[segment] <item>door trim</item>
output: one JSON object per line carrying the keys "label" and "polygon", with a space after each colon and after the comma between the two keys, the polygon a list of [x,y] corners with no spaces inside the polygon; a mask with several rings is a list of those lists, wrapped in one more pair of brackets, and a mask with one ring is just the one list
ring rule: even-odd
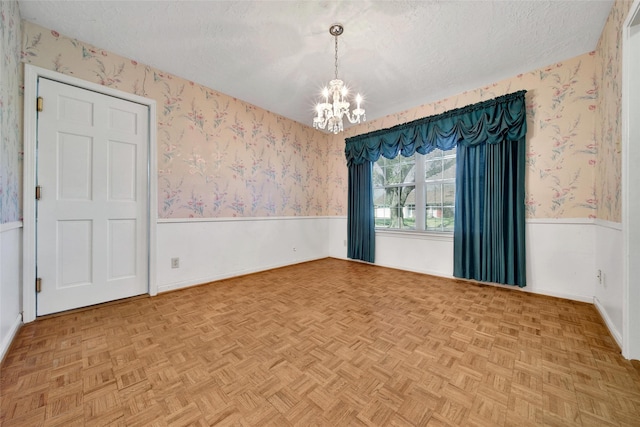
{"label": "door trim", "polygon": [[147,197],[148,207],[147,217],[148,221],[147,239],[148,251],[148,295],[157,296],[158,288],[156,273],[157,194],[157,136],[156,101],[49,70],[25,63],[24,76],[24,103],[23,114],[24,122],[23,201],[23,322],[27,323],[36,320],[36,295],[35,291],[36,251],[35,196],[36,170],[36,138],[37,130],[36,109],[37,87],[38,78],[42,77],[62,83],[147,106],[149,110],[149,139],[147,171],[148,189]]}
{"label": "door trim", "polygon": [[637,50],[640,43],[640,34],[635,34],[632,41],[631,28],[638,25],[637,21],[640,17],[640,0],[635,0],[632,5],[621,29],[622,35],[622,143],[621,152],[622,162],[622,221],[623,247],[622,251],[623,259],[623,317],[622,334],[623,338],[622,355],[628,359],[640,359],[640,314],[637,309],[637,299],[640,294],[640,284],[631,271],[631,257],[638,253],[637,239],[630,243],[632,233],[637,236],[639,227],[636,220],[637,208],[631,209],[630,202],[635,195],[629,184],[637,182],[640,178],[640,171],[636,166],[630,164],[631,152],[637,157],[638,148],[632,144],[630,133],[630,117],[640,113],[638,95],[631,93],[631,63],[634,59],[637,63]]}

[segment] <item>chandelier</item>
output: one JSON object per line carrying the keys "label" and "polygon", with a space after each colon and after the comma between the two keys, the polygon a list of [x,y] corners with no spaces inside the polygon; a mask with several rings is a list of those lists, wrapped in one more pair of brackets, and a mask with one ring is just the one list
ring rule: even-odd
{"label": "chandelier", "polygon": [[316,105],[317,116],[313,119],[313,126],[317,129],[327,129],[335,134],[343,131],[343,116],[347,118],[351,124],[356,124],[366,120],[365,110],[361,108],[362,97],[358,93],[355,99],[357,108],[350,113],[350,103],[346,98],[348,94],[348,90],[343,81],[338,78],[338,36],[342,34],[345,28],[340,24],[334,24],[329,28],[329,32],[335,39],[335,72],[334,79],[329,82],[329,88],[325,87],[321,93],[325,100]]}

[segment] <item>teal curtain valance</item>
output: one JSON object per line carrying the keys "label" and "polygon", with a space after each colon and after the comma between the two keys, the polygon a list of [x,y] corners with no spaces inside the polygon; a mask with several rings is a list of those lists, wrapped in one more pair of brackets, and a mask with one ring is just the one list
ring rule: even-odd
{"label": "teal curtain valance", "polygon": [[407,158],[417,152],[421,154],[427,154],[436,148],[448,150],[459,144],[471,146],[483,143],[495,144],[505,141],[516,141],[524,138],[526,131],[525,90],[513,93],[436,115],[422,118],[386,129],[378,130],[346,139],[345,153],[348,166],[377,161],[380,156],[390,159],[394,158],[400,153]]}

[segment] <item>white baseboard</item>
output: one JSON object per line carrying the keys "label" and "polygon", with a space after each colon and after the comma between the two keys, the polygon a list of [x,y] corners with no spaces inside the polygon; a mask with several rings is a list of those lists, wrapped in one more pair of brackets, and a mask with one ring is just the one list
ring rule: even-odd
{"label": "white baseboard", "polygon": [[601,304],[597,297],[594,296],[593,303],[603,319],[605,323],[611,334],[617,343],[620,349],[624,348],[623,347],[623,342],[622,337],[619,331],[615,328],[614,324]]}
{"label": "white baseboard", "polygon": [[[543,290],[534,290],[526,288],[520,288],[516,286],[502,285],[494,283],[470,281],[478,284],[503,288],[515,291],[560,298],[570,300],[588,303],[593,303],[592,298],[579,295]],[[422,270],[407,268],[403,266],[399,266],[388,264],[375,263],[375,265],[382,267],[389,268],[434,276],[449,279],[457,279],[454,275],[444,274],[441,272],[429,270]],[[347,258],[343,258],[347,260],[354,261]],[[462,280],[466,279],[458,279]]]}
{"label": "white baseboard", "polygon": [[[449,275],[445,274],[440,271],[438,271],[427,269],[423,270],[410,267],[395,265],[388,263],[376,263],[372,265],[388,268],[405,271],[422,274],[438,277],[446,278],[451,279],[455,279],[454,275]],[[353,260],[346,258],[348,260],[354,261]]]}
{"label": "white baseboard", "polygon": [[0,345],[0,363],[3,361],[5,356],[9,349],[12,342],[20,328],[22,324],[22,317],[20,313],[18,315],[12,324],[7,334],[2,341]]}
{"label": "white baseboard", "polygon": [[325,258],[326,257],[315,257],[313,258],[296,260],[294,263],[285,263],[269,265],[254,269],[248,269],[217,275],[204,277],[166,284],[159,286],[158,291],[160,293],[172,291],[222,280],[270,270],[311,261],[313,261]]}
{"label": "white baseboard", "polygon": [[581,302],[592,304],[593,302],[592,298],[587,296],[571,294],[567,293],[551,291],[547,290],[533,290],[525,288],[517,288],[517,290],[524,292],[541,295],[553,297]]}

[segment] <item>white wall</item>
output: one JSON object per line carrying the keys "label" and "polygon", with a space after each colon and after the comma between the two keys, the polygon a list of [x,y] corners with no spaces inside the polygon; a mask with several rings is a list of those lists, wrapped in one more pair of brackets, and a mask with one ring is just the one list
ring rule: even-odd
{"label": "white wall", "polygon": [[[421,234],[413,234],[397,232],[377,232],[376,237],[376,243],[375,264],[386,267],[445,277],[452,277],[453,265],[453,243],[452,236],[429,236]],[[347,259],[347,217],[332,217],[329,225],[330,229],[329,238],[329,256],[341,259]]]}
{"label": "white wall", "polygon": [[[282,217],[278,218],[242,218],[163,220],[158,220],[157,231],[157,269],[158,291],[162,292],[245,274],[327,257],[329,253],[329,224],[331,220],[325,217]],[[171,258],[179,258],[180,268],[171,268]]]}
{"label": "white wall", "polygon": [[429,235],[404,235],[400,233],[386,232],[376,233],[376,264],[383,266],[444,277],[452,277],[453,267],[453,240],[451,234],[444,237]]}
{"label": "white wall", "polygon": [[595,284],[594,302],[619,346],[622,347],[623,313],[623,237],[621,224],[596,219],[595,230],[595,266],[596,271],[600,270],[600,278],[596,278]]}
{"label": "white wall", "polygon": [[347,259],[347,217],[329,217],[328,224],[329,232],[326,238],[328,241],[328,256],[341,259]]}
{"label": "white wall", "polygon": [[21,277],[22,265],[21,260],[22,248],[21,244],[22,240],[22,223],[18,222],[0,224],[0,361],[3,359],[22,321],[21,313],[22,309],[21,289],[22,289]]}
{"label": "white wall", "polygon": [[526,224],[527,252],[527,286],[524,290],[537,293],[569,299],[592,303],[595,290],[596,275],[595,258],[595,229],[593,221],[588,219],[560,220],[550,219],[546,220],[528,220]]}
{"label": "white wall", "polygon": [[[595,227],[592,220],[531,220],[526,222],[527,250],[527,285],[522,291],[537,293],[591,303],[594,296],[596,279],[595,254]],[[453,238],[387,233],[376,234],[376,264],[383,266],[446,277],[453,277]],[[332,221],[330,239],[330,256],[338,258],[346,258],[346,249],[342,253],[340,244],[346,237],[346,217]],[[516,290],[520,288],[508,287]]]}

